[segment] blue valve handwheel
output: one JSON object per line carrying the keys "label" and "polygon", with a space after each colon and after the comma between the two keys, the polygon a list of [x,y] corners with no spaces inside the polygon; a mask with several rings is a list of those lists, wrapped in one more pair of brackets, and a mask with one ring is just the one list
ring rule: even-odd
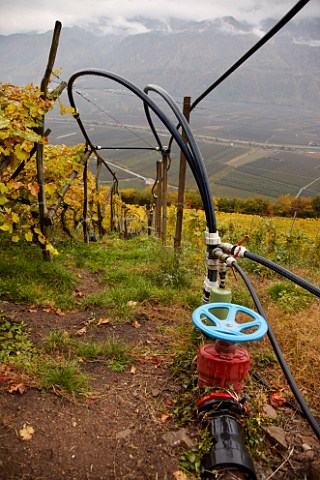
{"label": "blue valve handwheel", "polygon": [[[246,342],[261,339],[267,333],[268,325],[266,321],[261,315],[250,309],[243,306],[229,303],[211,303],[199,307],[192,313],[192,319],[195,326],[208,337],[231,342]],[[253,319],[243,323],[237,323],[237,313],[243,313]],[[214,311],[219,309],[219,314],[223,308],[226,312],[226,319],[220,319],[215,315]],[[248,330],[255,328],[253,332],[248,332]]]}

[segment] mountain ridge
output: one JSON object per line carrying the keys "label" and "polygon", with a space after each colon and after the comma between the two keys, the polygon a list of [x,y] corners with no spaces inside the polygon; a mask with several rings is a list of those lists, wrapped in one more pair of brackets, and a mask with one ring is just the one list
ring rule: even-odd
{"label": "mountain ridge", "polygon": [[[145,32],[130,34],[124,32],[101,34],[101,28],[91,32],[78,27],[67,27],[62,29],[60,43],[54,68],[62,68],[62,77],[67,80],[77,69],[96,68],[116,72],[142,88],[149,83],[156,83],[166,89],[174,96],[198,95],[255,44],[263,32],[252,25],[238,21],[232,17],[223,17],[219,19],[198,22],[170,19],[166,22],[159,22],[137,18],[135,22],[145,26]],[[316,20],[289,24],[219,87],[218,101],[247,101],[253,103],[295,104],[307,108],[314,108],[320,93],[319,73],[320,21]],[[17,34],[0,37],[1,82],[22,85],[33,82],[39,84],[44,72],[51,41],[52,31],[41,34]],[[261,28],[270,27],[273,21],[269,20]]]}

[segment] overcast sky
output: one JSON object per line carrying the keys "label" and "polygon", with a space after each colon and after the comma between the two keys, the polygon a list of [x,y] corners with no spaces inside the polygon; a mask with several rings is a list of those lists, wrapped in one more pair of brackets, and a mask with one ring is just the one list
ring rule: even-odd
{"label": "overcast sky", "polygon": [[[60,20],[64,28],[76,25],[83,27],[92,27],[106,23],[115,27],[126,28],[130,20],[137,16],[144,16],[150,18],[161,18],[165,19],[171,16],[186,19],[202,20],[225,16],[233,16],[239,20],[259,25],[262,19],[269,18],[280,19],[286,12],[296,4],[298,0],[0,0],[0,34],[5,35],[16,33],[24,33],[33,31],[42,32],[52,30],[56,20]],[[311,0],[298,15],[297,19],[305,17],[320,17],[320,0]],[[132,34],[144,30],[138,22],[130,22]]]}

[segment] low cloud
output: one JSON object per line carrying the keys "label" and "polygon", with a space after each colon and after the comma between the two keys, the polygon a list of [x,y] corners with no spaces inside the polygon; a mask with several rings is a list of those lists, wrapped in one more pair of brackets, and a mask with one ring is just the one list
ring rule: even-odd
{"label": "low cloud", "polygon": [[[1,15],[0,20],[0,34],[26,33],[31,31],[44,32],[52,29],[56,20],[60,20],[64,27],[78,26],[86,28],[107,28],[110,32],[121,29],[129,33],[141,33],[145,28],[139,21],[137,17],[142,16],[147,18],[167,20],[172,17],[188,20],[197,20],[212,19],[225,16],[232,16],[240,21],[244,21],[258,27],[264,19],[269,18],[279,19],[296,4],[296,0],[271,0],[267,2],[263,0],[228,0],[180,0],[132,0],[57,0],[53,2],[48,0],[0,0]],[[307,17],[320,17],[320,0],[311,0],[297,16],[297,20]]]}

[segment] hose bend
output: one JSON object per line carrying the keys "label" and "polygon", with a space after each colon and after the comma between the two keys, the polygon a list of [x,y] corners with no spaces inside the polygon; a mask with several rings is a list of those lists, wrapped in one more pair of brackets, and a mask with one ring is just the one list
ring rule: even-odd
{"label": "hose bend", "polygon": [[317,296],[320,297],[320,289],[302,278],[277,264],[263,257],[253,253],[246,250],[244,253],[244,257],[245,257],[271,269],[272,270],[288,279]]}
{"label": "hose bend", "polygon": [[[200,150],[195,140],[189,125],[173,98],[163,88],[156,85],[147,85],[144,90],[145,93],[154,92],[161,96],[169,106],[182,127],[187,138],[187,147],[190,152],[190,158],[192,162],[188,161],[190,167],[193,173],[201,195],[206,214],[207,225],[210,232],[215,233],[216,231],[216,220],[210,184],[206,168],[204,164]],[[156,136],[157,139],[158,137],[156,130],[149,112],[149,106],[145,103],[144,105],[147,118],[151,129]]]}
{"label": "hose bend", "polygon": [[268,324],[268,337],[279,363],[291,389],[307,420],[313,430],[320,441],[320,427],[310,410],[304,399],[283,356],[282,352],[268,321],[262,306],[258,297],[248,277],[235,260],[232,265],[238,272],[244,281],[251,295],[259,314],[264,317]]}

